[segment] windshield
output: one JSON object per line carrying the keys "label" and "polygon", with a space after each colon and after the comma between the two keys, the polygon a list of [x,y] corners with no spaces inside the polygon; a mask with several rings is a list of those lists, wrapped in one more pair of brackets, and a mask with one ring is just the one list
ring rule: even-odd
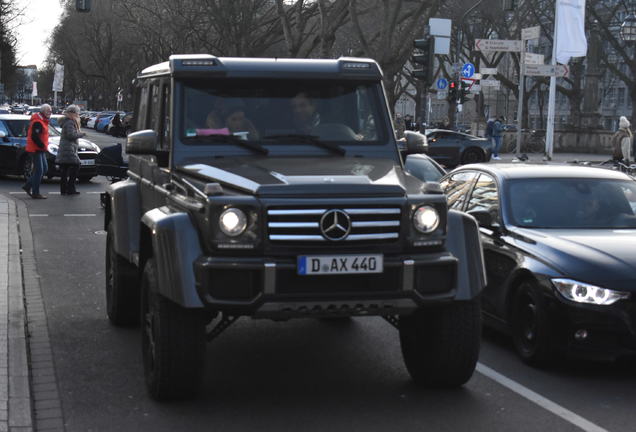
{"label": "windshield", "polygon": [[514,225],[531,228],[553,228],[568,229],[591,228],[636,228],[636,182],[629,181],[589,178],[561,178],[551,179],[534,179],[512,180],[508,184],[509,214]]}
{"label": "windshield", "polygon": [[11,136],[15,137],[26,138],[27,136],[30,120],[4,120],[9,130]]}
{"label": "windshield", "polygon": [[192,143],[206,142],[205,137],[217,135],[233,135],[247,141],[260,141],[265,144],[288,141],[302,137],[324,142],[359,143],[379,142],[386,139],[387,135],[381,115],[381,101],[374,84],[329,80],[316,80],[235,79],[218,81],[208,80],[191,81],[184,87],[185,104],[182,136]]}

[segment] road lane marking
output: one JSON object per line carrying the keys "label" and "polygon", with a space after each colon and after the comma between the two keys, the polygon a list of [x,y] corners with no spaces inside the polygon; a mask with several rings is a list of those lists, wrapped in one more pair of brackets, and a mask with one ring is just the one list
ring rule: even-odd
{"label": "road lane marking", "polygon": [[65,217],[92,217],[96,216],[96,214],[64,214]]}
{"label": "road lane marking", "polygon": [[47,217],[50,215],[46,214],[30,214],[30,217]]}
{"label": "road lane marking", "polygon": [[477,363],[476,370],[481,374],[493,380],[503,386],[532,402],[549,411],[572,424],[587,432],[608,432],[607,430],[599,426],[537,393],[488,367],[481,363]]}
{"label": "road lane marking", "polygon": [[100,194],[103,192],[97,191],[89,191],[85,193],[89,194]]}
{"label": "road lane marking", "polygon": [[26,192],[22,191],[12,191],[10,192],[9,193],[9,194],[14,195],[19,195],[23,194],[26,195]]}

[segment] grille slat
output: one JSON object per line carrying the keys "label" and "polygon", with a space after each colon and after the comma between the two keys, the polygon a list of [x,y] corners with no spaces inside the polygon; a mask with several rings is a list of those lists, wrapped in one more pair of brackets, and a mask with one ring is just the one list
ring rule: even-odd
{"label": "grille slat", "polygon": [[[277,208],[267,210],[267,223],[269,240],[273,242],[291,242],[297,245],[301,242],[312,243],[323,243],[332,241],[323,236],[320,225],[320,221],[324,214],[335,208]],[[399,239],[401,211],[400,207],[379,207],[375,208],[364,206],[356,208],[345,208],[339,209],[349,215],[351,227],[349,234],[341,241],[346,242],[374,241],[379,242],[391,242]]]}

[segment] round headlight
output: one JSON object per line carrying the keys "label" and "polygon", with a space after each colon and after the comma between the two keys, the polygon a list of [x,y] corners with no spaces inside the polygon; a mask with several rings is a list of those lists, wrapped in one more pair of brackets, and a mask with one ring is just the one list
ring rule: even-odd
{"label": "round headlight", "polygon": [[244,212],[237,208],[229,208],[221,213],[219,220],[219,226],[222,232],[230,237],[234,237],[242,234],[245,230],[247,226],[247,218]]}
{"label": "round headlight", "polygon": [[422,206],[417,208],[413,216],[413,223],[416,229],[421,232],[427,234],[433,232],[438,227],[439,223],[439,215],[437,211],[432,207],[428,206]]}

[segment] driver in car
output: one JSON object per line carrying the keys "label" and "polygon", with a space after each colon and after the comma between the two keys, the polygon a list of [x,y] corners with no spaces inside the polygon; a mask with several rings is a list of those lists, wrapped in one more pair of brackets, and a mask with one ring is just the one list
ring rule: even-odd
{"label": "driver in car", "polygon": [[306,92],[300,92],[292,98],[290,103],[292,111],[293,121],[294,127],[299,134],[311,134],[312,130],[318,126],[321,122],[320,114],[318,113],[314,102]]}

